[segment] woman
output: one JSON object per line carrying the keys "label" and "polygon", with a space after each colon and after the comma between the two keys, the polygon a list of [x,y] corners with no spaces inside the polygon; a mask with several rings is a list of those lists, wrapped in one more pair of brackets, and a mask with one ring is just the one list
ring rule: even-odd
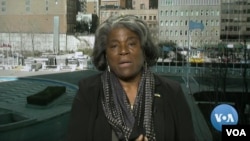
{"label": "woman", "polygon": [[83,79],[79,82],[79,90],[73,102],[72,112],[69,127],[68,140],[73,141],[140,141],[194,141],[194,133],[193,124],[190,111],[184,95],[180,86],[178,83],[152,73],[148,68],[156,63],[158,56],[158,51],[151,38],[146,24],[135,16],[125,15],[126,16],[112,17],[99,26],[96,32],[93,54],[93,63],[98,70],[102,71],[102,73]]}

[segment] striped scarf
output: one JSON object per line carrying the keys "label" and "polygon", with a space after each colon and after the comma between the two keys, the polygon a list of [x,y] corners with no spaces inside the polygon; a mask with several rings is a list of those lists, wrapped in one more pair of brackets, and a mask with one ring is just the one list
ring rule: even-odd
{"label": "striped scarf", "polygon": [[152,107],[153,101],[154,87],[155,83],[153,73],[146,69],[143,69],[138,91],[132,110],[125,92],[116,76],[112,72],[106,71],[102,74],[102,81],[104,93],[102,97],[102,103],[104,112],[107,119],[117,136],[120,141],[128,141],[136,139],[140,134],[144,134],[150,141],[155,141],[154,126],[152,116]]}

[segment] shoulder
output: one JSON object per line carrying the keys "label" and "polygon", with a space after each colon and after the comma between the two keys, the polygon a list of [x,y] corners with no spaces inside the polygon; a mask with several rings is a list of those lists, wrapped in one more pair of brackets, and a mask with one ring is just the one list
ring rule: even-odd
{"label": "shoulder", "polygon": [[87,103],[93,103],[93,101],[97,100],[98,97],[101,90],[102,90],[101,75],[102,74],[93,74],[95,75],[88,76],[81,79],[78,84],[78,90],[77,94],[75,98],[79,101],[85,101]]}
{"label": "shoulder", "polygon": [[154,74],[156,83],[156,86],[158,86],[158,85],[162,87],[164,87],[170,89],[179,89],[181,86],[179,82],[178,81],[167,78],[167,76],[165,76]]}
{"label": "shoulder", "polygon": [[184,97],[184,95],[181,85],[177,80],[172,80],[174,79],[167,78],[167,76],[155,75],[155,93],[156,93],[160,94],[163,98],[171,103],[181,98],[182,97]]}
{"label": "shoulder", "polygon": [[[162,98],[162,100],[166,103],[168,103],[168,105],[172,105],[172,108],[177,108],[184,109],[182,108],[188,106],[186,97],[181,85],[181,83],[176,80],[171,79],[166,76],[163,76],[155,75],[156,86],[155,89],[155,93],[159,94]],[[178,103],[177,105],[175,104]]]}
{"label": "shoulder", "polygon": [[97,73],[99,74],[95,74],[90,76],[85,77],[81,79],[80,80],[78,83],[79,86],[83,85],[88,86],[94,86],[99,83],[101,82],[101,74],[103,73]]}
{"label": "shoulder", "polygon": [[96,74],[82,78],[79,82],[78,84],[79,90],[78,92],[81,94],[84,94],[89,95],[90,93],[93,94],[97,93],[102,87],[101,77],[102,73],[97,73],[99,74]]}

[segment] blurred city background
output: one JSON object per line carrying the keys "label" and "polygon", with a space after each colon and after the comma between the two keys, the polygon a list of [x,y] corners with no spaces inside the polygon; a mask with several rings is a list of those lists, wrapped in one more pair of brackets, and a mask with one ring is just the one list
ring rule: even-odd
{"label": "blurred city background", "polygon": [[[250,0],[17,0],[0,0],[0,127],[0,140],[10,141],[15,140],[63,140],[65,134],[72,98],[77,88],[77,83],[81,78],[98,73],[92,63],[91,56],[95,39],[94,35],[96,28],[110,16],[119,16],[127,14],[135,15],[144,20],[148,25],[151,35],[159,49],[160,56],[156,65],[151,68],[154,72],[180,82],[189,102],[195,122],[195,128],[199,141],[212,140],[217,141],[221,140],[220,133],[213,128],[210,122],[210,113],[215,106],[221,103],[228,103],[234,106],[239,113],[241,124],[250,124],[250,98],[249,94],[250,76]],[[65,86],[71,91],[66,93],[70,101],[65,104],[65,97],[45,107],[32,109],[21,107],[26,104],[26,96],[42,89],[41,83],[44,87],[52,83]],[[42,114],[40,109],[48,110],[45,115],[54,112],[55,116],[34,119],[36,115]],[[42,125],[36,124],[39,120],[44,121]],[[9,78],[9,76],[18,77],[17,79]],[[51,126],[51,130],[46,129]],[[56,130],[58,134],[53,134]],[[27,127],[32,124],[31,128]]]}

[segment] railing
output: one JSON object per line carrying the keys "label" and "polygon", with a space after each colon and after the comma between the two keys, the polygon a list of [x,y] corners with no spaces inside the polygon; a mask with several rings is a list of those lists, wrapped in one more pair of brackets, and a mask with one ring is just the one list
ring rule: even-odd
{"label": "railing", "polygon": [[207,64],[201,63],[194,63],[190,64],[180,63],[182,62],[176,63],[171,62],[169,63],[159,63],[155,66],[151,68],[154,72],[161,73],[165,73],[171,75],[177,75],[184,76],[188,75],[195,76],[214,75],[220,75],[217,73],[223,73],[227,75],[229,77],[243,77],[244,70],[246,70],[246,78],[250,78],[250,63],[246,64],[242,63],[237,63],[231,64],[233,63],[228,64],[224,63],[205,63]]}

